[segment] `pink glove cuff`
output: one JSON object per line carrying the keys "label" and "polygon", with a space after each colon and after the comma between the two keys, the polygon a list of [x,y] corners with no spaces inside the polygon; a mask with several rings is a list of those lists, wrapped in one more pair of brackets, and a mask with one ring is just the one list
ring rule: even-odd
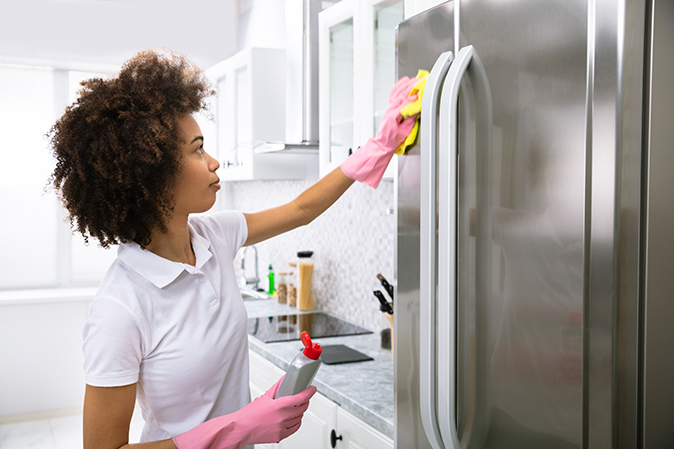
{"label": "pink glove cuff", "polygon": [[[364,183],[376,189],[380,183],[397,147],[387,148],[383,146],[376,139],[370,139],[354,153],[345,160],[340,166],[344,174],[351,179]],[[411,131],[416,121],[416,117],[411,117],[401,122],[397,131],[402,135],[407,136]]]}
{"label": "pink glove cuff", "polygon": [[340,166],[344,174],[351,179],[364,183],[376,189],[377,188],[390,161],[394,153],[385,151],[372,139],[369,139],[366,143],[344,161]]}
{"label": "pink glove cuff", "polygon": [[249,438],[249,434],[243,434],[238,430],[233,420],[231,415],[225,415],[220,417],[209,420],[198,426],[198,431],[193,430],[177,436],[172,439],[178,449],[188,449],[207,448],[216,443],[223,443],[219,437],[223,434],[227,435],[227,446],[222,446],[223,449],[238,448],[246,445],[245,441]]}
{"label": "pink glove cuff", "polygon": [[172,439],[178,449],[238,449],[244,446],[252,444],[277,443],[281,440],[291,435],[300,428],[302,416],[308,407],[310,398],[316,393],[316,387],[311,386],[302,392],[292,396],[286,396],[275,400],[274,397],[283,378],[262,395],[246,406],[236,412],[211,419]]}

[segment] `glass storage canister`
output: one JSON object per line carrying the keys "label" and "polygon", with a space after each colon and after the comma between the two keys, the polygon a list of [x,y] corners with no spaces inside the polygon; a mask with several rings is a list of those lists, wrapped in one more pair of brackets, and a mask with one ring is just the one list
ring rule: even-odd
{"label": "glass storage canister", "polygon": [[[297,303],[297,283],[295,280],[294,271],[290,271],[289,270],[287,279],[288,281],[288,296],[287,303],[289,306],[296,307]],[[297,270],[297,264],[293,262],[290,262],[289,265],[291,268],[291,270]]]}
{"label": "glass storage canister", "polygon": [[278,273],[276,289],[278,303],[285,304],[288,302],[288,272],[280,271]]}
{"label": "glass storage canister", "polygon": [[297,286],[298,291],[297,296],[297,306],[299,310],[314,310],[314,300],[312,292],[312,280],[314,269],[313,251],[301,251],[296,254],[298,258],[297,263],[298,267]]}

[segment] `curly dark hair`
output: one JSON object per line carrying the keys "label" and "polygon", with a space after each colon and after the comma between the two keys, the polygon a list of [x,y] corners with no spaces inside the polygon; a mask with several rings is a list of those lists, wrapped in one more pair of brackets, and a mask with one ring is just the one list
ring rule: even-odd
{"label": "curly dark hair", "polygon": [[83,81],[77,99],[53,126],[47,135],[56,160],[56,166],[50,180],[64,206],[68,210],[71,227],[81,233],[88,242],[88,236],[96,238],[104,248],[116,244],[134,241],[143,246],[149,245],[152,230],[166,231],[166,220],[173,211],[173,188],[181,170],[180,144],[185,139],[177,122],[182,115],[208,110],[207,98],[214,93],[205,75],[186,57],[169,50],[147,50],[139,53],[124,64],[118,76],[110,79],[95,78]]}

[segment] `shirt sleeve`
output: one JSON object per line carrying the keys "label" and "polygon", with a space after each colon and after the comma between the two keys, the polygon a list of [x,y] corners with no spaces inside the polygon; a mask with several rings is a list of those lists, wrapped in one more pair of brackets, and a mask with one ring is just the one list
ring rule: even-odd
{"label": "shirt sleeve", "polygon": [[204,216],[192,217],[190,222],[198,233],[203,235],[211,233],[211,237],[216,239],[231,249],[234,255],[243,246],[248,236],[247,222],[243,213],[239,211],[223,211]]}
{"label": "shirt sleeve", "polygon": [[138,318],[129,308],[114,298],[98,297],[93,302],[91,307],[90,316],[84,327],[83,338],[84,367],[85,381],[88,385],[102,387],[109,387],[129,385],[138,382],[142,355],[142,327]]}

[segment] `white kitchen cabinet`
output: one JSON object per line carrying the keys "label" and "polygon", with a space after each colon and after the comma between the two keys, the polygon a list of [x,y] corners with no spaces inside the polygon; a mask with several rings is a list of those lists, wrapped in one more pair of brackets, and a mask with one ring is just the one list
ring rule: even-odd
{"label": "white kitchen cabinet", "polygon": [[[375,135],[378,130],[384,113],[388,104],[388,96],[396,80],[395,72],[396,54],[395,42],[396,38],[395,30],[399,22],[403,20],[403,5],[402,0],[361,0],[360,7],[362,32],[360,34],[362,43],[359,44],[361,61],[359,70],[363,84],[363,93],[360,99],[359,108],[362,112],[362,123],[359,127],[360,134],[357,140],[362,144]],[[391,163],[384,175],[384,179],[392,179],[395,174],[394,168],[395,164]]]}
{"label": "white kitchen cabinet", "polygon": [[[395,82],[395,27],[403,18],[403,0],[344,0],[319,13],[319,93],[320,105],[319,136],[320,172],[322,177],[340,164],[349,154],[375,135],[386,107],[389,93]],[[394,172],[390,167],[384,178],[392,178]]]}
{"label": "white kitchen cabinet", "polygon": [[330,432],[336,428],[337,414],[339,407],[320,393],[316,393],[312,398],[308,409],[303,416],[301,427],[297,432],[281,442],[278,446],[283,449],[330,449]]}
{"label": "white kitchen cabinet", "polygon": [[350,413],[339,407],[337,410],[337,427],[336,431],[337,435],[342,440],[337,441],[336,448],[341,449],[393,449],[394,445],[393,440],[368,425]]}
{"label": "white kitchen cabinet", "polygon": [[354,148],[359,131],[356,127],[359,123],[356,102],[359,86],[356,73],[356,42],[358,38],[359,15],[356,15],[356,0],[343,0],[319,13],[319,153],[320,175],[323,176],[339,165]]}
{"label": "white kitchen cabinet", "polygon": [[217,94],[211,103],[212,111],[215,117],[215,140],[216,151],[210,150],[221,162],[220,176],[225,181],[269,179],[303,179],[310,175],[311,169],[310,156],[268,151],[270,142],[283,142],[285,138],[285,50],[279,49],[253,47],[242,51],[206,70],[206,74],[211,80]]}
{"label": "white kitchen cabinet", "polygon": [[[358,448],[369,449],[393,449],[393,441],[378,431],[343,409],[320,393],[316,393],[311,400],[310,405],[303,418],[301,428],[294,434],[278,444],[270,444],[256,445],[257,449],[331,449],[330,435],[334,431],[336,436],[342,436],[336,443],[336,449]],[[250,376],[251,394],[253,398],[262,394],[276,382],[285,372],[257,353],[250,351]]]}

